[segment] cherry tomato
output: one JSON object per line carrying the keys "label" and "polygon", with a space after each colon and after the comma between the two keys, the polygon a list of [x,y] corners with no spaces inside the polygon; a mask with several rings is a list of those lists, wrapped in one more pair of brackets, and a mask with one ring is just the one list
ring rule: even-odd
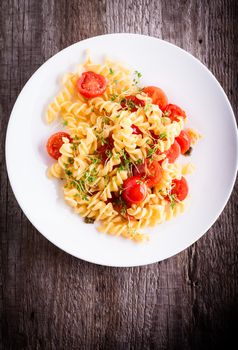
{"label": "cherry tomato", "polygon": [[132,134],[138,134],[136,135],[141,134],[142,136],[143,133],[141,131],[136,125],[132,124],[131,126],[133,131]]}
{"label": "cherry tomato", "polygon": [[105,77],[99,74],[95,73],[91,71],[87,71],[89,72],[84,72],[78,80],[77,83],[77,88],[78,90],[84,97],[89,98],[96,97],[101,95],[105,92],[106,88],[106,81]]}
{"label": "cherry tomato", "polygon": [[133,175],[137,176],[141,175],[140,176],[146,179],[144,180],[146,184],[149,188],[159,183],[162,177],[162,169],[160,165],[157,161],[151,161],[148,159],[146,159],[145,163],[136,165],[133,170]]}
{"label": "cherry tomato", "polygon": [[146,197],[147,193],[147,188],[146,184],[142,181],[140,176],[134,176],[125,180],[123,184],[123,190],[122,195],[123,199],[128,203],[126,204],[138,204],[142,202]]}
{"label": "cherry tomato", "polygon": [[145,102],[144,101],[139,99],[136,96],[130,95],[128,96],[127,96],[122,100],[120,104],[121,104],[122,108],[126,108],[133,112],[137,111],[138,107],[143,107],[145,106]]}
{"label": "cherry tomato", "polygon": [[168,158],[169,163],[174,163],[175,161],[179,156],[181,152],[180,147],[180,146],[176,140],[175,141],[171,146],[165,153],[167,160]]}
{"label": "cherry tomato", "polygon": [[166,95],[163,90],[157,87],[152,86],[148,86],[143,89],[143,92],[147,94],[148,96],[152,98],[152,100],[153,104],[157,104],[162,111],[164,110],[168,103],[168,100]]}
{"label": "cherry tomato", "polygon": [[185,154],[189,149],[191,145],[191,139],[189,135],[186,131],[187,130],[182,130],[180,134],[176,139],[176,140],[179,144],[181,149],[181,154]]}
{"label": "cherry tomato", "polygon": [[168,116],[171,120],[172,122],[175,121],[179,121],[179,118],[177,117],[181,117],[186,118],[186,113],[178,106],[174,104],[168,104],[165,109],[164,112],[166,113],[167,111]]}
{"label": "cherry tomato", "polygon": [[110,135],[105,141],[107,142],[100,146],[99,146],[97,150],[98,153],[101,157],[103,163],[105,163],[109,157],[108,154],[113,148],[114,146],[114,142],[112,136]]}
{"label": "cherry tomato", "polygon": [[63,141],[62,138],[64,137],[68,138],[71,143],[72,141],[72,140],[69,134],[65,132],[58,132],[52,135],[51,135],[47,142],[47,144],[46,146],[48,154],[53,158],[57,160],[61,155],[60,151],[59,151],[62,145],[63,145]]}
{"label": "cherry tomato", "polygon": [[[148,187],[151,187],[159,183],[162,177],[162,169],[160,165],[157,161],[151,161],[153,162],[148,161],[147,165],[148,173],[149,173],[146,177],[146,183]],[[149,163],[151,164],[148,164]]]}
{"label": "cherry tomato", "polygon": [[176,199],[180,201],[182,201],[187,197],[189,189],[188,186],[186,179],[183,177],[182,176],[180,180],[176,179],[175,178],[172,182],[172,187],[171,194],[172,194],[176,195]]}

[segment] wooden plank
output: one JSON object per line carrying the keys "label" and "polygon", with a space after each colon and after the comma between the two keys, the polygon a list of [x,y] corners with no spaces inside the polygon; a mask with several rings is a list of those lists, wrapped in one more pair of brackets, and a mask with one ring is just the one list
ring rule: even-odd
{"label": "wooden plank", "polygon": [[129,268],[111,268],[99,266],[75,259],[56,248],[39,234],[26,219],[15,200],[7,179],[4,157],[4,142],[7,123],[12,106],[24,83],[43,62],[61,49],[79,40],[101,34],[115,32],[130,32],[146,34],[165,39],[182,47],[196,56],[209,67],[221,83],[229,97],[236,113],[238,104],[237,55],[237,27],[238,9],[236,0],[203,1],[151,1],[147,0],[127,1],[63,1],[14,0],[10,2],[3,0],[1,4],[0,43],[2,52],[0,70],[1,74],[0,89],[1,100],[0,109],[0,143],[1,175],[0,198],[1,215],[0,219],[1,243],[0,292],[1,334],[0,343],[4,349],[188,349],[214,348],[227,343],[235,332],[238,305],[237,294],[238,268],[237,215],[238,185],[220,218],[204,237],[187,250],[168,260],[143,267]]}

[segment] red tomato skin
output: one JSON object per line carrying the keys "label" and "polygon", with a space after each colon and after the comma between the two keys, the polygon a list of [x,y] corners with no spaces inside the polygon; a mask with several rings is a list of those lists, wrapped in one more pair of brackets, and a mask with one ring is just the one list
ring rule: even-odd
{"label": "red tomato skin", "polygon": [[146,197],[147,193],[147,187],[145,183],[143,183],[140,176],[134,176],[125,180],[123,184],[123,189],[122,196],[124,200],[125,200],[127,204],[138,204],[142,202]]}
{"label": "red tomato skin", "polygon": [[180,134],[176,139],[177,142],[179,143],[181,151],[181,154],[185,154],[189,149],[191,145],[191,139],[189,135],[186,131],[187,130],[182,130]]}
{"label": "red tomato skin", "polygon": [[162,89],[158,87],[152,86],[148,86],[143,89],[143,92],[147,94],[148,96],[152,98],[152,100],[153,104],[157,104],[162,111],[164,110],[168,103],[168,99],[166,95]]}
{"label": "red tomato skin", "polygon": [[183,117],[185,120],[186,116],[186,113],[178,106],[174,104],[168,104],[165,109],[164,111],[166,114],[166,112],[168,113],[168,117],[170,118],[172,122],[175,121],[179,121],[179,118],[177,117]]}
{"label": "red tomato skin", "polygon": [[159,183],[162,177],[162,169],[160,165],[157,161],[151,161],[147,159],[145,162],[146,163],[136,165],[133,170],[133,175],[135,176],[139,176],[143,177],[145,182],[148,188],[149,187],[150,188]]}
{"label": "red tomato skin", "polygon": [[189,190],[188,184],[185,178],[183,177],[180,178],[182,179],[175,179],[172,181],[172,185],[173,187],[171,191],[171,195],[172,194],[176,195],[176,199],[180,201],[182,201],[187,197]]}
{"label": "red tomato skin", "polygon": [[106,154],[106,152],[108,149],[108,145],[106,144],[102,145],[97,149],[98,154],[100,154],[101,158],[103,163],[105,163],[108,158]]}
{"label": "red tomato skin", "polygon": [[106,153],[106,151],[110,151],[112,150],[114,146],[114,142],[112,137],[111,135],[105,140],[108,142],[100,146],[97,150],[98,154],[102,155],[101,156],[102,162],[105,163],[107,161],[108,157]]}
{"label": "red tomato skin", "polygon": [[159,135],[157,135],[152,131],[150,131],[151,136],[153,139],[154,140],[158,140],[159,139]]}
{"label": "red tomato skin", "polygon": [[174,163],[175,161],[179,156],[181,152],[180,147],[177,141],[175,139],[175,141],[171,146],[165,153],[167,160],[168,158],[169,163]]}
{"label": "red tomato skin", "polygon": [[76,84],[77,88],[81,95],[82,95],[87,98],[91,98],[96,97],[101,95],[105,92],[107,83],[105,77],[99,74],[89,71],[82,73],[81,77],[78,79]]}
{"label": "red tomato skin", "polygon": [[142,177],[146,176],[147,171],[146,166],[146,164],[144,163],[140,164],[137,164],[137,165],[133,167],[133,174],[134,176],[138,176]]}
{"label": "red tomato skin", "polygon": [[147,164],[148,169],[150,176],[149,174],[146,178],[146,183],[149,188],[153,187],[154,186],[159,183],[162,177],[162,169],[160,165],[157,161],[153,161],[151,162],[149,161],[150,164]]}
{"label": "red tomato skin", "polygon": [[130,96],[126,96],[125,99],[127,101],[123,101],[119,104],[121,104],[122,108],[127,108],[127,104],[129,101],[133,102],[133,103],[135,106],[129,110],[132,112],[132,113],[137,111],[138,107],[143,107],[145,106],[145,102],[144,101],[139,99],[136,96],[132,95],[128,95]]}
{"label": "red tomato skin", "polygon": [[63,145],[63,141],[62,138],[64,137],[68,138],[71,143],[72,141],[72,140],[69,134],[65,132],[58,132],[50,136],[47,142],[46,146],[48,154],[53,158],[57,160],[61,155],[60,151],[59,151],[62,145]]}
{"label": "red tomato skin", "polygon": [[139,134],[143,135],[143,133],[141,131],[136,125],[132,124],[131,126],[133,131],[132,134],[136,134],[139,135]]}

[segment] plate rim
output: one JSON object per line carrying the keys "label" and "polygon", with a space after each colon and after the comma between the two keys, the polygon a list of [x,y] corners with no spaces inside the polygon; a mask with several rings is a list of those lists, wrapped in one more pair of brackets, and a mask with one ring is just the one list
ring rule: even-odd
{"label": "plate rim", "polygon": [[[236,181],[238,164],[238,141],[237,122],[230,102],[225,92],[220,83],[212,72],[197,58],[182,48],[165,40],[152,36],[142,34],[126,33],[114,33],[95,36],[76,42],[59,51],[48,59],[37,68],[26,82],[22,88],[15,101],[9,117],[5,140],[5,152],[6,166],[9,182],[17,202],[24,214],[36,230],[40,233],[49,241],[57,247],[67,253],[77,258],[97,265],[115,267],[127,267],[144,266],[166,260],[182,252],[199,240],[214,224],[218,219],[226,206],[232,193]],[[11,171],[9,131],[12,127],[14,120],[13,116],[17,107],[21,97],[24,93],[34,76],[40,73],[43,66],[52,60],[58,55],[72,47],[84,42],[97,38],[117,36],[144,37],[147,39],[154,39],[164,43],[167,45],[172,46],[188,55],[207,71],[209,75],[216,84],[225,99],[231,115],[234,128],[236,131],[236,151],[235,149],[236,159],[235,170],[229,187],[230,187],[222,207],[214,219],[213,217],[212,223],[207,225],[205,231],[201,232],[198,237],[193,240],[181,250],[179,250],[163,259],[147,259],[146,263],[123,264],[123,260],[120,264],[112,264],[92,259],[86,259],[79,254],[77,255],[71,252],[53,239],[49,238],[47,234],[43,233],[41,229],[39,229],[38,224],[35,224],[33,219],[30,219],[30,215],[28,215],[28,211],[21,199],[21,197],[12,180]]]}

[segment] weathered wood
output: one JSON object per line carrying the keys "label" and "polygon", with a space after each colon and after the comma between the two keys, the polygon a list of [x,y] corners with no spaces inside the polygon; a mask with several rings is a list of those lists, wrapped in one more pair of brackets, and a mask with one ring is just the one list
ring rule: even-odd
{"label": "weathered wood", "polygon": [[130,32],[146,34],[162,38],[183,47],[204,62],[220,81],[237,113],[238,101],[237,59],[238,55],[237,29],[238,7],[236,0],[192,1],[153,0],[121,1],[11,0],[3,0],[0,4],[1,13],[0,30],[1,64],[0,96],[1,170],[0,203],[1,260],[0,275],[1,291],[0,296],[1,348],[6,349],[182,349],[211,349],[227,345],[237,329],[238,305],[238,239],[237,232],[238,216],[238,189],[237,185],[222,215],[206,235],[190,248],[172,258],[157,264],[132,268],[113,268],[98,266],[73,258],[52,245],[34,229],[22,213],[14,197],[7,178],[4,155],[5,133],[10,112],[18,94],[26,81],[45,60],[66,46],[88,37],[111,32]]}

